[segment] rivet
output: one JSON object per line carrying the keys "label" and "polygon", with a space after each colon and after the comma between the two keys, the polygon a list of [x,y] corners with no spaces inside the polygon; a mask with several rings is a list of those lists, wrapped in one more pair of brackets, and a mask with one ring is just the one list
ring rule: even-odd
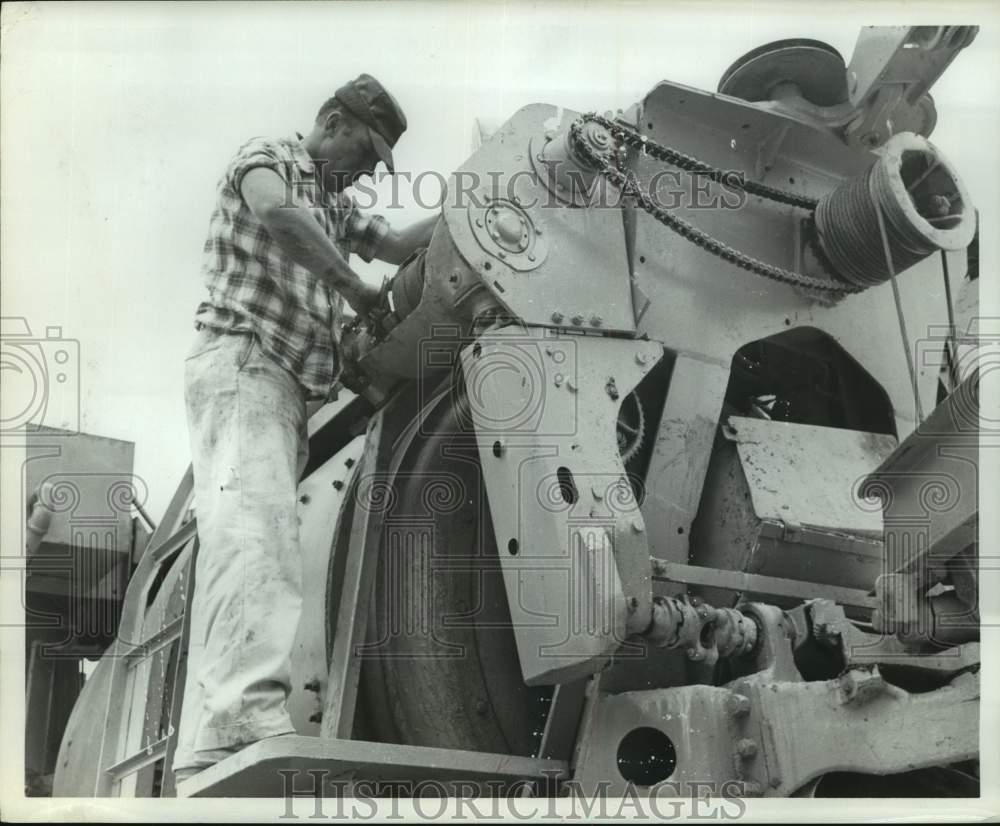
{"label": "rivet", "polygon": [[527,256],[527,257],[529,261],[534,261],[536,260],[536,256],[530,252]]}
{"label": "rivet", "polygon": [[565,377],[561,373],[557,373],[554,377],[554,382],[555,386],[560,387]]}

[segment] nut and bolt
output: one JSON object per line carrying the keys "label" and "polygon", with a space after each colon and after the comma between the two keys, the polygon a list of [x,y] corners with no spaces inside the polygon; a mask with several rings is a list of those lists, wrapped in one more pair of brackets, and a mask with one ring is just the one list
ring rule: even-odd
{"label": "nut and bolt", "polygon": [[603,321],[602,317],[598,315],[592,316],[590,321],[591,325],[596,327],[600,327]]}
{"label": "nut and bolt", "polygon": [[574,315],[572,318],[572,323],[577,326],[583,325],[584,320],[583,315]]}
{"label": "nut and bolt", "polygon": [[551,315],[551,320],[555,323],[561,323],[564,319],[564,315],[558,311],[554,311]]}
{"label": "nut and bolt", "polygon": [[741,758],[748,759],[754,757],[757,753],[758,747],[755,740],[748,738],[742,738],[736,742],[736,752]]}

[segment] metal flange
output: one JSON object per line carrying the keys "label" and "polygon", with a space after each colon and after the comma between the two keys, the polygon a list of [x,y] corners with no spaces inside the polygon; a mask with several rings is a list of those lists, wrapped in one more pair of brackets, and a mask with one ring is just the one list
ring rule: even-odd
{"label": "metal flange", "polygon": [[508,265],[512,269],[523,272],[534,270],[542,264],[548,254],[548,244],[540,228],[536,226],[529,213],[517,203],[511,200],[490,198],[483,206],[471,205],[468,210],[469,223],[474,237],[484,251]]}

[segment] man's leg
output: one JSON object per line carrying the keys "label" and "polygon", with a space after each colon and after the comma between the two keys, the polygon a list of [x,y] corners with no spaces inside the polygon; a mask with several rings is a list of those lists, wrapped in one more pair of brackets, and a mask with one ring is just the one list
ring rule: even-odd
{"label": "man's leg", "polygon": [[246,334],[217,334],[202,329],[196,349],[186,362],[186,396],[194,473],[199,545],[191,610],[191,633],[187,676],[174,770],[208,766],[235,748],[263,738],[294,731],[284,703],[290,688],[290,657],[301,608],[301,568],[296,507],[297,482],[306,457],[304,397],[293,377],[262,353],[256,339]]}

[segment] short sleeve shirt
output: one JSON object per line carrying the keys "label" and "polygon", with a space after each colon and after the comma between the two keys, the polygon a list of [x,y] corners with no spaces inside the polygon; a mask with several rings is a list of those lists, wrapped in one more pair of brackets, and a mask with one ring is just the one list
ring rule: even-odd
{"label": "short sleeve shirt", "polygon": [[222,331],[252,332],[258,336],[263,351],[294,375],[312,398],[328,398],[340,371],[338,345],[343,299],[325,281],[294,261],[274,240],[243,199],[240,189],[244,174],[258,166],[274,170],[286,184],[287,205],[307,209],[346,259],[352,251],[366,261],[372,260],[389,228],[384,218],[362,212],[351,198],[343,193],[329,193],[322,190],[315,164],[296,136],[276,139],[257,137],[243,145],[229,163],[217,185],[216,200],[204,248],[202,272],[209,297],[197,307],[195,322]]}

